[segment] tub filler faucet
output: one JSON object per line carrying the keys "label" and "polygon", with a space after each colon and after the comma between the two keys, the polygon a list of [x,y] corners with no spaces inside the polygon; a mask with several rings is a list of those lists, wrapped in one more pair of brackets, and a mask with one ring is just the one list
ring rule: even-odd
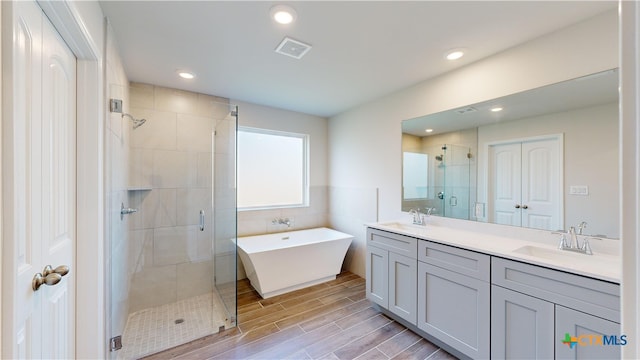
{"label": "tub filler faucet", "polygon": [[287,225],[288,228],[291,227],[291,222],[289,218],[276,218],[272,220],[272,224],[275,225],[281,224],[283,225]]}

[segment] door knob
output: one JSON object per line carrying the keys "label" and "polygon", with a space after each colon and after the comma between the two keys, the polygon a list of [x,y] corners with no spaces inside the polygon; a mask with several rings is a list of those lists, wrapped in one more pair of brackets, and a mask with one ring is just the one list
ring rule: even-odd
{"label": "door knob", "polygon": [[522,205],[522,209],[526,209],[524,210],[528,209],[528,205]]}
{"label": "door knob", "polygon": [[65,265],[61,265],[53,269],[51,265],[48,265],[43,269],[42,276],[46,277],[50,274],[55,273],[64,276],[69,273],[69,267]]}
{"label": "door knob", "polygon": [[517,209],[519,209],[521,206],[518,204],[516,204],[515,207]]}
{"label": "door knob", "polygon": [[43,284],[50,286],[55,285],[61,281],[62,275],[55,273],[51,273],[44,277],[41,273],[36,273],[32,281],[32,290],[37,291]]}
{"label": "door knob", "polygon": [[55,285],[61,281],[62,277],[68,274],[70,269],[67,265],[60,265],[54,269],[51,265],[46,265],[41,273],[35,274],[32,283],[32,287],[35,292],[44,284],[45,285],[51,286]]}

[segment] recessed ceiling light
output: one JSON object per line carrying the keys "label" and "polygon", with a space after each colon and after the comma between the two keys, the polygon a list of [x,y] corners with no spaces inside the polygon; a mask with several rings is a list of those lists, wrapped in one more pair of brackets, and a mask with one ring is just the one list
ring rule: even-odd
{"label": "recessed ceiling light", "polygon": [[491,111],[494,112],[499,112],[503,110],[503,108],[501,107],[495,107],[491,108]]}
{"label": "recessed ceiling light", "polygon": [[430,129],[426,129],[425,132],[430,133],[434,131],[433,129],[429,128]]}
{"label": "recessed ceiling light", "polygon": [[191,79],[195,78],[195,75],[193,73],[185,71],[179,71],[178,74],[181,78],[186,79]]}
{"label": "recessed ceiling light", "polygon": [[286,25],[291,23],[295,21],[297,17],[297,14],[295,10],[289,6],[283,5],[276,5],[270,9],[270,15],[277,23]]}
{"label": "recessed ceiling light", "polygon": [[445,54],[445,58],[449,60],[455,60],[459,59],[464,56],[465,52],[464,49],[454,49],[449,51]]}

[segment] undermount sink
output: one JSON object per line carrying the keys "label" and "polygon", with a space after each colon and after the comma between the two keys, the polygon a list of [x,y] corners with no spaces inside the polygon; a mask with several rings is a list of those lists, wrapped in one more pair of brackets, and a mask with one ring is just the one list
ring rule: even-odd
{"label": "undermount sink", "polygon": [[535,246],[528,245],[518,248],[512,252],[535,257],[542,258],[550,260],[559,260],[576,259],[576,257],[582,258],[583,257],[588,257],[588,255],[570,252],[564,251],[557,249],[552,249]]}
{"label": "undermount sink", "polygon": [[425,226],[421,225],[416,225],[407,223],[395,222],[390,222],[388,223],[380,223],[380,225],[408,231],[425,230],[426,228]]}

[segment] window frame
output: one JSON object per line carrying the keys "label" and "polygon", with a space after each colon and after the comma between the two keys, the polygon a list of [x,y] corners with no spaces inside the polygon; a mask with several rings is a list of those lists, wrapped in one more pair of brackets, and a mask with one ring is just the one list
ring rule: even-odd
{"label": "window frame", "polygon": [[[309,182],[310,162],[309,160],[310,138],[309,134],[305,134],[287,131],[276,130],[245,126],[238,126],[238,133],[243,132],[247,132],[268,135],[290,137],[300,139],[302,140],[302,202],[293,204],[264,205],[256,206],[249,206],[241,207],[238,202],[237,211],[246,211],[267,210],[295,208],[309,207]],[[238,176],[240,171],[239,168],[240,160],[238,157]],[[239,183],[236,191],[240,192]],[[240,141],[238,141],[237,146],[240,147]]]}

